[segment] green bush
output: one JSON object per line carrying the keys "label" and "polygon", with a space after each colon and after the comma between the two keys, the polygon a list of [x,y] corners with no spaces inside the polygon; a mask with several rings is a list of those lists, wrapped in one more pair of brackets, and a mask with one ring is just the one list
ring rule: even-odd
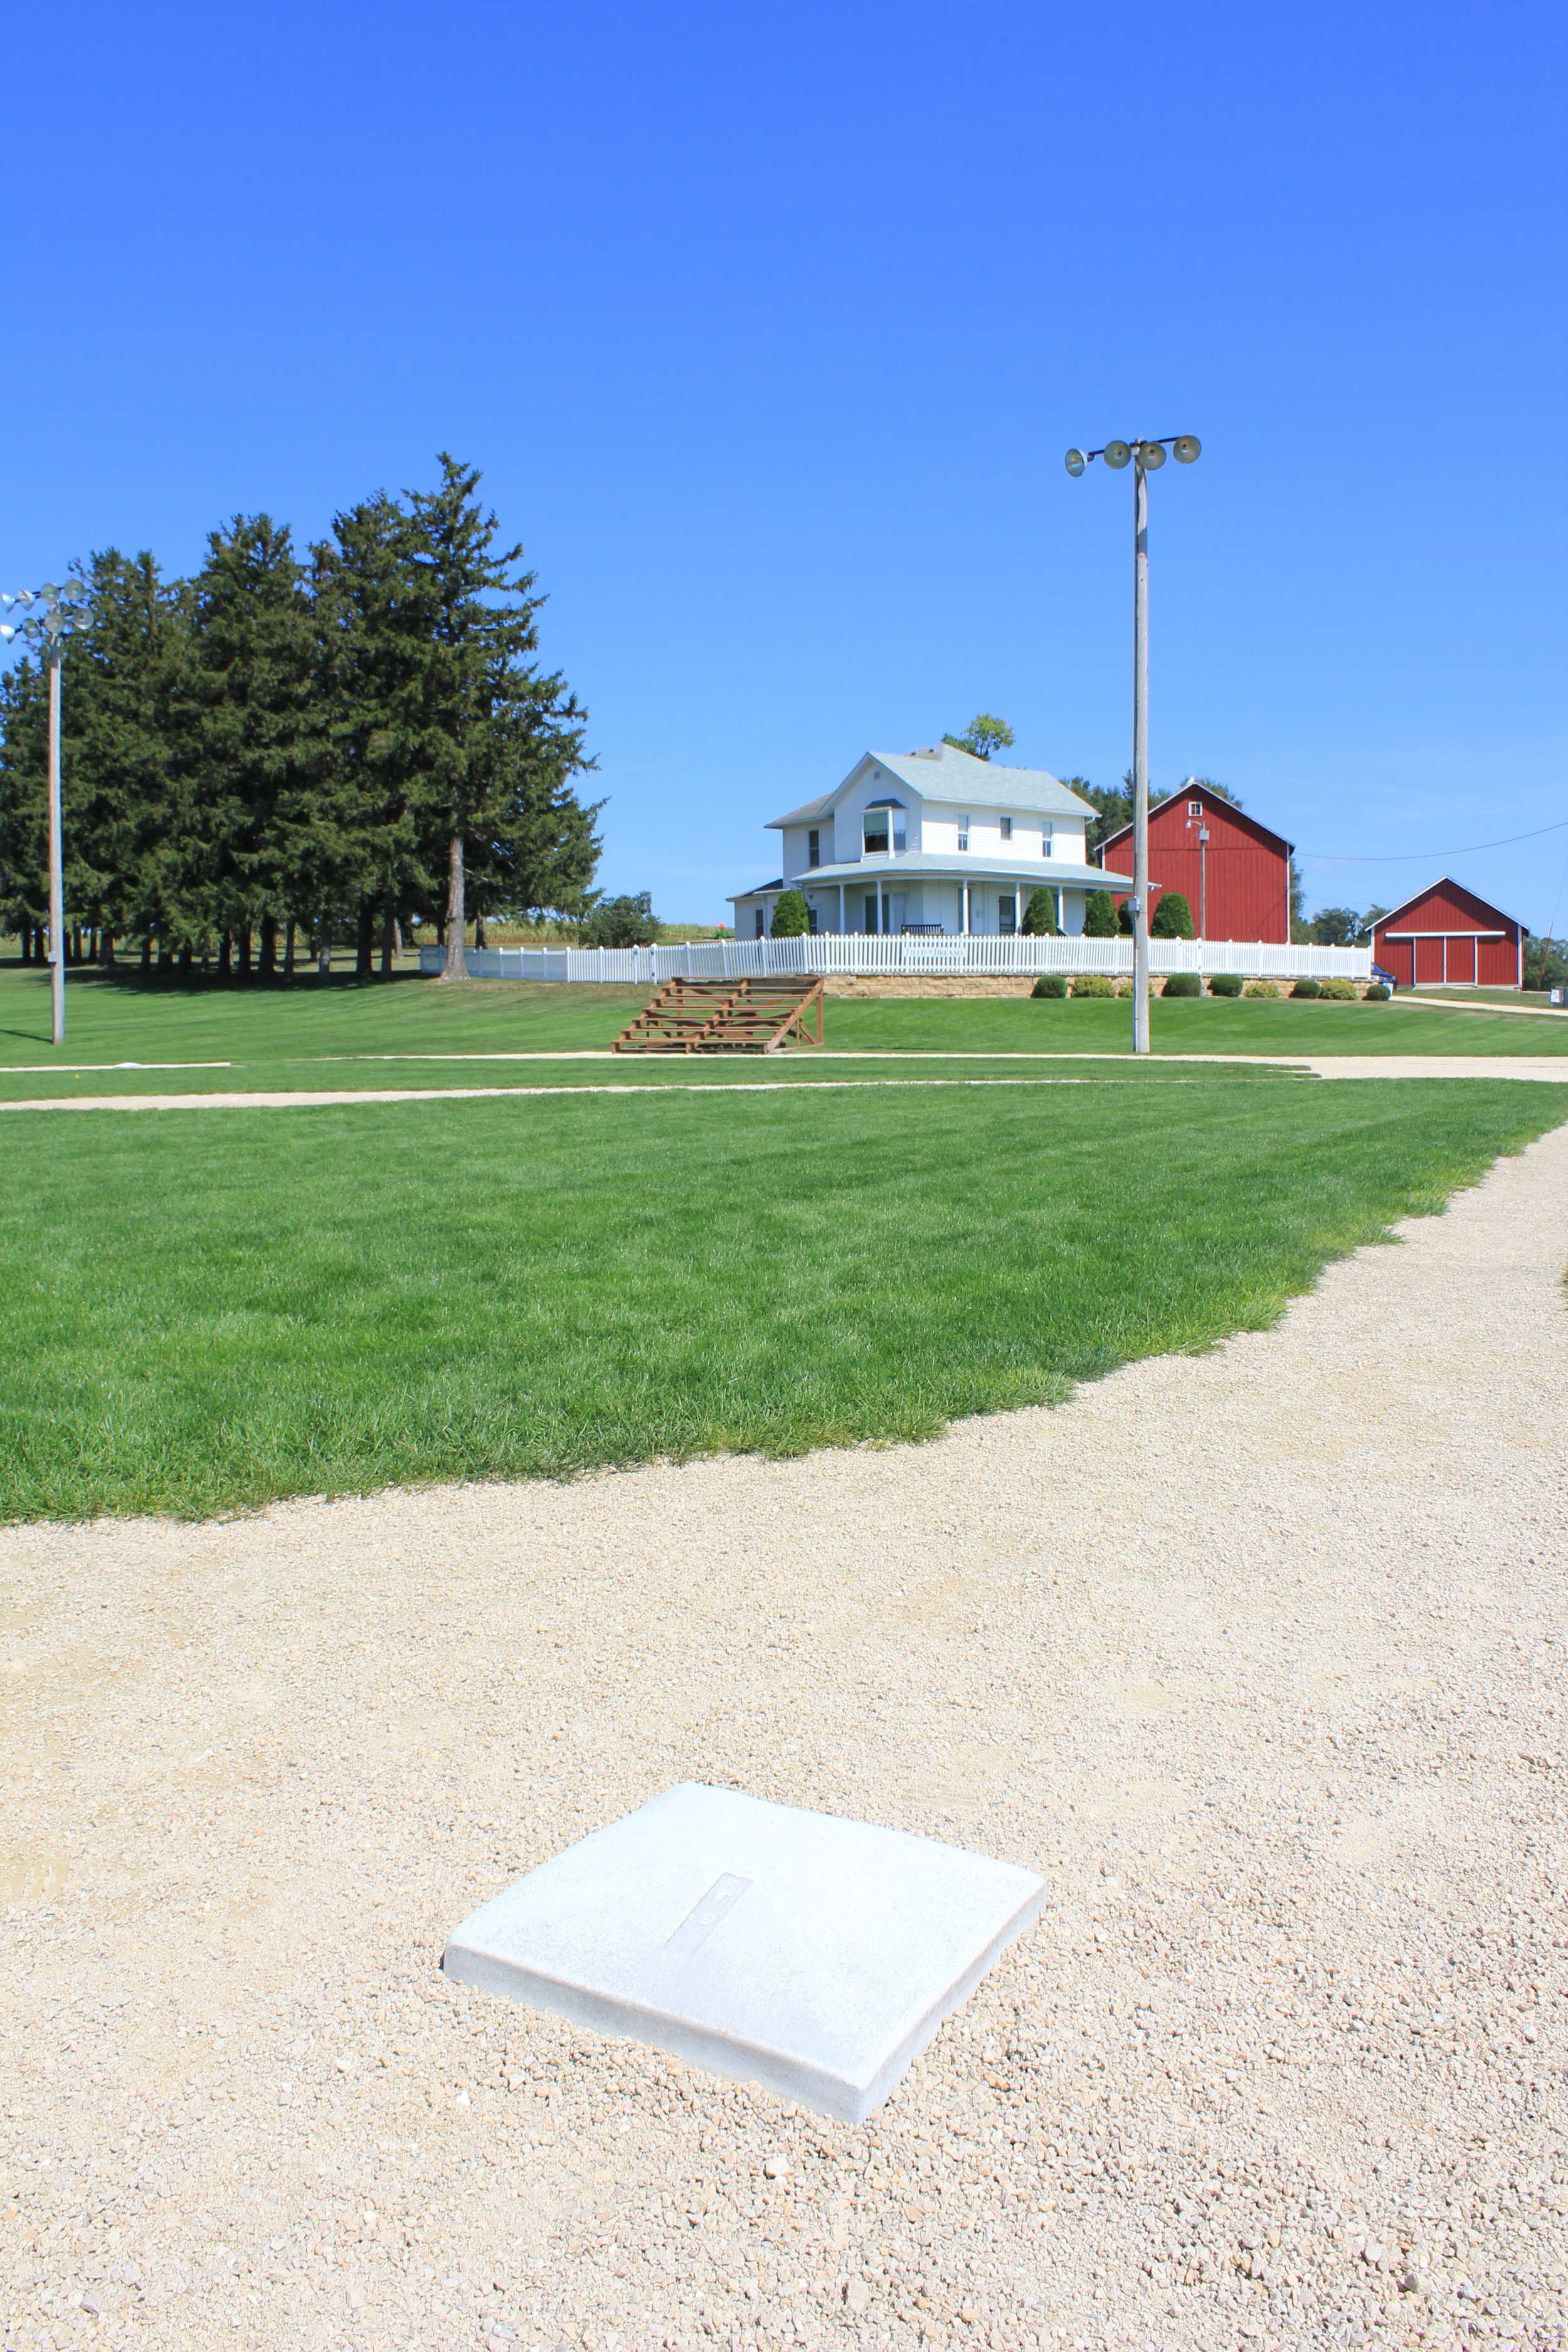
{"label": "green bush", "polygon": [[1150,937],[1187,940],[1195,939],[1195,928],[1189,901],[1183,893],[1166,890],[1160,895],[1150,922]]}
{"label": "green bush", "polygon": [[1093,890],[1086,896],[1084,912],[1083,935],[1091,938],[1110,938],[1118,935],[1117,903],[1109,890]]}
{"label": "green bush", "polygon": [[1243,993],[1244,982],[1241,975],[1222,973],[1212,976],[1209,983],[1210,994],[1217,998],[1238,999]]}
{"label": "green bush", "polygon": [[804,894],[797,888],[784,890],[774,904],[770,935],[776,940],[805,936],[809,931],[809,910]]}
{"label": "green bush", "polygon": [[1021,928],[1023,935],[1056,937],[1060,935],[1057,914],[1056,893],[1053,889],[1041,886],[1035,888],[1025,909]]}
{"label": "green bush", "polygon": [[1068,995],[1068,983],[1065,975],[1058,973],[1043,974],[1037,980],[1031,992],[1034,998],[1042,999],[1065,1000]]}
{"label": "green bush", "polygon": [[1357,1002],[1357,992],[1353,982],[1346,979],[1331,978],[1321,982],[1320,993],[1322,999],[1339,1002]]}
{"label": "green bush", "polygon": [[1267,980],[1256,980],[1246,984],[1242,994],[1250,999],[1279,1000],[1281,992],[1273,982]]}
{"label": "green bush", "polygon": [[1203,994],[1203,986],[1200,975],[1193,972],[1178,972],[1166,979],[1163,993],[1165,998],[1198,998]]}
{"label": "green bush", "polygon": [[1317,1000],[1321,992],[1321,985],[1315,978],[1305,977],[1298,980],[1291,992],[1292,998]]}
{"label": "green bush", "polygon": [[1106,976],[1091,973],[1085,973],[1075,977],[1072,985],[1072,994],[1075,999],[1103,999],[1111,997],[1115,994],[1114,983]]}
{"label": "green bush", "polygon": [[1391,992],[1387,985],[1382,982],[1373,982],[1366,990],[1363,1002],[1385,1003],[1389,1001]]}
{"label": "green bush", "polygon": [[602,898],[592,909],[582,927],[580,937],[583,945],[616,949],[658,942],[662,935],[662,924],[653,913],[650,892]]}

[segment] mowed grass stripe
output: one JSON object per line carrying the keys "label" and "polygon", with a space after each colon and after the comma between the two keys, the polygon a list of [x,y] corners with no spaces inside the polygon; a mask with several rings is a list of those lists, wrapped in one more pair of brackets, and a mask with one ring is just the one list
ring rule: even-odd
{"label": "mowed grass stripe", "polygon": [[286,1123],[215,1110],[196,1123],[107,1118],[18,1127],[4,1206],[0,1495],[12,1519],[141,1509],[206,1514],[289,1496],[431,1479],[551,1475],[731,1448],[784,1454],[830,1443],[928,1437],[955,1416],[1056,1400],[1120,1361],[1268,1326],[1330,1259],[1444,1199],[1561,1118],[1561,1095],[1546,1086],[1405,1082],[1401,1085],[1147,1087],[767,1096],[731,1121],[689,1096],[606,1106],[600,1097],[501,1103],[328,1109]]}

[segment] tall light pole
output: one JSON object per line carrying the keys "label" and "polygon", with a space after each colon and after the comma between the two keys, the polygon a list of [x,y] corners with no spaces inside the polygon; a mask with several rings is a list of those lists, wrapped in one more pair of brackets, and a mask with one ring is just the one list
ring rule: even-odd
{"label": "tall light pole", "polygon": [[0,642],[23,635],[44,646],[49,675],[48,756],[48,836],[52,1020],[53,1043],[59,1045],[65,1039],[63,867],[60,771],[61,758],[61,659],[66,637],[86,627],[87,585],[79,580],[70,580],[62,587],[48,582],[40,589],[0,596],[0,604],[7,608],[39,606],[37,613],[27,611],[20,623],[0,625]]}
{"label": "tall light pole", "polygon": [[1142,438],[1131,444],[1118,439],[1086,454],[1074,447],[1066,453],[1066,468],[1076,479],[1097,457],[1115,470],[1133,464],[1135,479],[1134,670],[1133,692],[1134,868],[1131,907],[1134,926],[1133,1053],[1145,1055],[1151,1051],[1149,997],[1148,751],[1147,731],[1148,510],[1147,475],[1165,464],[1167,442],[1178,462],[1189,465],[1200,456],[1201,444],[1194,436]]}

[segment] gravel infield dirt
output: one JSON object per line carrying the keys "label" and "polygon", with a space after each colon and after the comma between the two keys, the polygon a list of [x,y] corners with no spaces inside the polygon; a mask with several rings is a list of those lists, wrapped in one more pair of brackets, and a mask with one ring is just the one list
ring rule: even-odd
{"label": "gravel infield dirt", "polygon": [[[469,1486],[282,1507],[226,1524],[121,1522],[0,1532],[8,1674],[5,2347],[380,2347],[782,2346],[1258,2347],[1563,2344],[1568,2242],[1565,1588],[1568,1567],[1568,1128],[1557,1129],[1401,1239],[1333,1266],[1275,1331],[1125,1369],[1059,1407],[959,1424],[934,1445],[655,1467],[562,1486]],[[939,1835],[1045,1871],[1049,1905],[868,2125],[851,2129],[444,1980],[444,1934],[507,1878],[685,1777]]]}

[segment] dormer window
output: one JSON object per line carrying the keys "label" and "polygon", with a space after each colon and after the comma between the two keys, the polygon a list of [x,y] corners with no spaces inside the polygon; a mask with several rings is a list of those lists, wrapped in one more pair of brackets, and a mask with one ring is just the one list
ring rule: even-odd
{"label": "dormer window", "polygon": [[868,806],[863,813],[863,840],[865,856],[878,856],[903,853],[907,845],[906,813],[901,804],[887,800]]}

